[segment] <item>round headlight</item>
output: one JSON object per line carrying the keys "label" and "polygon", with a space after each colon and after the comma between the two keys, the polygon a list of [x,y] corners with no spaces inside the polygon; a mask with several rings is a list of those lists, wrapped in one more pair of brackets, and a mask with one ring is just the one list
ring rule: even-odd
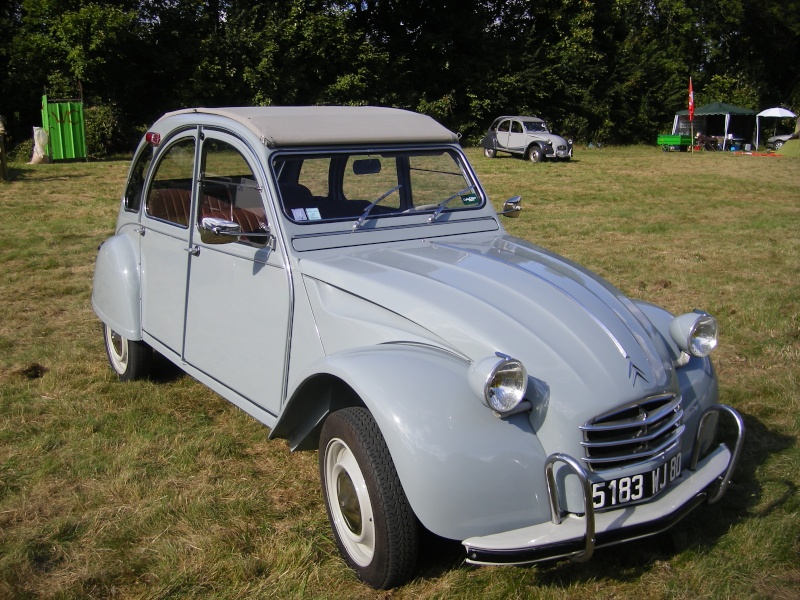
{"label": "round headlight", "polygon": [[672,320],[669,328],[671,336],[680,349],[696,357],[706,357],[717,347],[718,333],[717,319],[706,313],[694,312],[681,315]]}
{"label": "round headlight", "polygon": [[486,405],[493,410],[502,414],[511,411],[519,405],[524,398],[527,385],[527,371],[520,361],[498,353],[496,356],[474,363],[470,369],[469,376],[470,384]]}

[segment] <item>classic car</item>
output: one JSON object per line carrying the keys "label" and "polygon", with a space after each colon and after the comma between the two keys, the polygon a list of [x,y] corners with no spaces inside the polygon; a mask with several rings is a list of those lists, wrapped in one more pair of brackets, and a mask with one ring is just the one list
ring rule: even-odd
{"label": "classic car", "polygon": [[573,142],[550,132],[545,121],[537,117],[519,116],[501,116],[494,120],[481,142],[485,157],[494,158],[500,151],[522,156],[535,163],[545,159],[554,158],[565,161],[571,159],[573,152]]}
{"label": "classic car", "polygon": [[775,135],[768,138],[765,144],[767,149],[779,150],[788,140],[798,137],[797,134],[789,133],[790,134]]}
{"label": "classic car", "polygon": [[[248,107],[187,109],[164,115],[148,130],[133,156],[114,234],[99,247],[91,303],[101,322],[109,362],[120,381],[148,377],[154,350],[270,428],[270,438],[285,438],[292,450],[318,450],[321,487],[334,538],[344,558],[362,580],[379,589],[398,586],[414,574],[422,529],[464,544],[467,562],[478,564],[521,564],[557,558],[589,559],[595,548],[663,531],[700,504],[717,501],[728,486],[741,446],[744,425],[735,410],[718,403],[718,384],[709,356],[717,342],[717,322],[702,310],[675,316],[650,303],[629,299],[597,275],[537,245],[508,235],[453,133],[427,116],[401,110],[375,107]],[[499,214],[515,218],[523,210],[518,196],[505,201]]]}

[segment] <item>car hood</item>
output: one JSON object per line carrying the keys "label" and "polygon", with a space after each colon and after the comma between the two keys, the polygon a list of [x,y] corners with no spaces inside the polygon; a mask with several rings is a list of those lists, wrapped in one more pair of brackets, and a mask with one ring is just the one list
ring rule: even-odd
{"label": "car hood", "polygon": [[[522,240],[503,235],[490,238],[463,238],[449,242],[426,241],[390,248],[360,250],[344,256],[302,260],[300,266],[326,353],[333,353],[372,343],[409,341],[438,344],[475,362],[499,351],[523,361],[542,404],[557,404],[563,421],[582,422],[614,406],[667,391],[679,392],[667,343],[638,307],[618,290],[579,265]],[[359,328],[371,327],[376,339],[366,341]]]}
{"label": "car hood", "polygon": [[553,133],[547,132],[527,132],[528,137],[544,141],[549,141],[553,146],[564,145],[568,145],[566,139],[559,135]]}

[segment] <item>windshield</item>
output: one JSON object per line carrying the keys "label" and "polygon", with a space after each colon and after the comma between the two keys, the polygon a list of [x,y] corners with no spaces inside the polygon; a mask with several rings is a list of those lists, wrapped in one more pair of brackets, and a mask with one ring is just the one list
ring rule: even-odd
{"label": "windshield", "polygon": [[525,121],[524,125],[527,131],[532,132],[548,132],[548,129],[546,123],[541,121]]}
{"label": "windshield", "polygon": [[462,161],[461,155],[452,149],[373,152],[360,151],[329,153],[277,153],[272,161],[272,169],[279,188],[283,213],[298,224],[337,220],[355,220],[354,229],[361,227],[367,220],[413,213],[433,213],[437,218],[440,213],[478,208],[483,205],[481,193]]}

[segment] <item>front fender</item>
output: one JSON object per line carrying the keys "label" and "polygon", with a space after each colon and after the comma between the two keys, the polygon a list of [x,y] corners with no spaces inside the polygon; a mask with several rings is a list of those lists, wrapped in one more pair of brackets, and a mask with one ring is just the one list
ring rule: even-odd
{"label": "front fender", "polygon": [[100,246],[96,260],[92,296],[92,307],[102,322],[108,325],[115,331],[130,340],[141,340],[140,281],[138,246],[133,238],[123,232],[108,239]]}
{"label": "front fender", "polygon": [[485,149],[495,149],[497,145],[496,138],[492,135],[486,135],[481,141],[480,146]]}
{"label": "front fender", "polygon": [[417,345],[386,344],[325,357],[323,368],[327,373],[348,384],[373,415],[386,441],[404,489],[415,513],[425,527],[440,536],[457,539],[516,528],[548,520],[550,516],[544,477],[545,454],[526,413],[503,420],[482,404],[467,383],[468,361],[436,348]]}
{"label": "front fender", "polygon": [[[707,357],[703,358],[690,357],[688,362],[682,366],[675,368],[683,400],[684,418],[687,433],[683,436],[683,451],[686,456],[690,455],[701,415],[709,407],[719,402],[719,393],[718,382],[711,359]],[[673,362],[680,358],[681,352],[669,333],[669,326],[674,316],[665,309],[647,302],[637,300],[633,302],[639,307],[661,336]],[[704,440],[704,448],[710,444],[710,440]]]}

